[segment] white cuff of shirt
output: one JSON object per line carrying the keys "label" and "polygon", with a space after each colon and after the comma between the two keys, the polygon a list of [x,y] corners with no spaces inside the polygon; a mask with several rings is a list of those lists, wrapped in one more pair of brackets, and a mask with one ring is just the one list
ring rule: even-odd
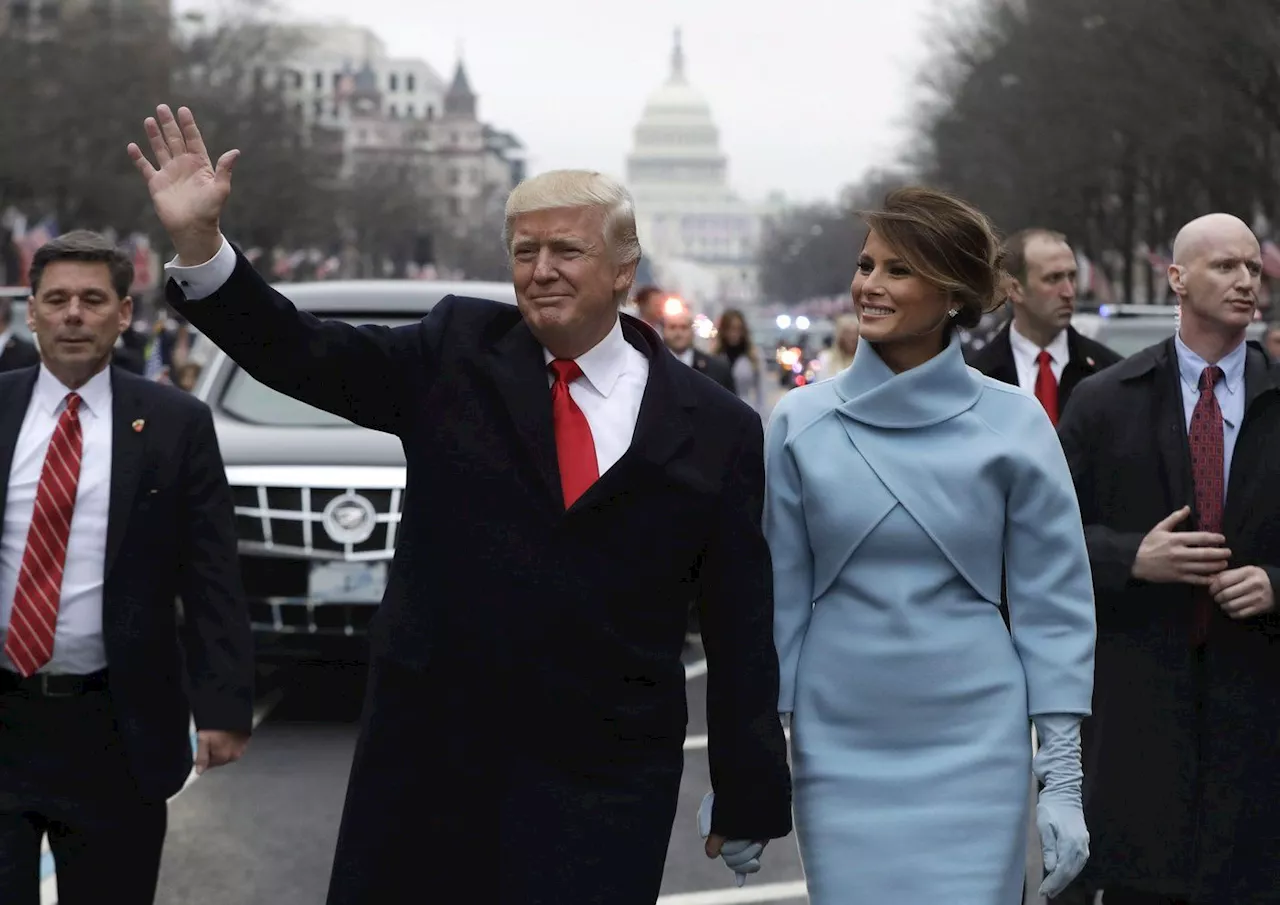
{"label": "white cuff of shirt", "polygon": [[176,281],[188,301],[194,301],[206,298],[217,292],[232,277],[236,264],[236,253],[224,236],[219,251],[207,262],[192,266],[178,266],[176,256],[164,266],[166,276]]}

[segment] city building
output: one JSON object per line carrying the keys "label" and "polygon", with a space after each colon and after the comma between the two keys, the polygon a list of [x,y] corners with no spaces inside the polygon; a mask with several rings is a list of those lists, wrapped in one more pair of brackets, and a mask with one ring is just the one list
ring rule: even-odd
{"label": "city building", "polygon": [[762,230],[762,211],[739,197],[729,185],[727,155],[720,149],[719,132],[705,96],[688,81],[680,31],[676,31],[667,81],[649,97],[634,132],[634,146],[626,162],[627,181],[636,201],[639,238],[656,280],[666,288],[679,293],[708,314],[727,306],[749,305],[758,300],[758,251]]}
{"label": "city building", "polygon": [[125,25],[132,28],[140,21],[168,30],[171,19],[170,0],[8,0],[0,3],[0,33],[33,39],[56,38],[60,30],[72,17],[95,28]]}

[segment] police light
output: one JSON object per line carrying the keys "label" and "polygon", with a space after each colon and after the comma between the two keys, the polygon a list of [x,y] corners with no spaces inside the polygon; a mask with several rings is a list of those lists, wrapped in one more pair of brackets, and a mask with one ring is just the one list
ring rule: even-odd
{"label": "police light", "polygon": [[791,325],[791,319],[789,315],[782,314],[777,316],[776,323],[778,328],[784,330],[788,329]]}
{"label": "police light", "polygon": [[796,318],[795,323],[796,328],[800,330],[808,330],[810,326],[810,322],[808,318],[802,315]]}

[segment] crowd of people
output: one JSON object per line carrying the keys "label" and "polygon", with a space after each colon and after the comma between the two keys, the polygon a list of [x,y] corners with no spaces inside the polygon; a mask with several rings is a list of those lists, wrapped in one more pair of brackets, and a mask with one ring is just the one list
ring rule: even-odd
{"label": "crowd of people", "polygon": [[[356,326],[309,317],[272,288],[220,230],[238,151],[211,158],[190,110],[160,107],[129,150],[177,255],[166,267],[168,303],[250,374],[278,391],[403,441],[409,485],[390,582],[372,631],[370,682],[330,879],[328,905],[356,905],[419,894],[423,852],[444,865],[486,860],[486,871],[432,875],[432,896],[513,905],[653,905],[659,894],[683,774],[686,709],[682,648],[692,597],[707,657],[710,785],[701,813],[705,852],[742,880],[768,868],[768,843],[796,832],[811,903],[1015,905],[1031,892],[1066,903],[1280,904],[1280,725],[1275,592],[1280,562],[1280,371],[1261,345],[1244,340],[1260,291],[1260,244],[1236,216],[1209,213],[1180,229],[1167,279],[1182,311],[1176,335],[1125,360],[1071,330],[1076,270],[1066,237],[1042,227],[1000,238],[986,216],[965,201],[929,188],[898,189],[868,215],[865,246],[849,251],[854,313],[826,379],[790,392],[762,419],[760,358],[738,311],[721,316],[712,357],[693,348],[690,313],[659,293],[638,293],[635,316],[623,314],[641,254],[630,193],[599,172],[553,170],[522,182],[507,200],[505,230],[518,306],[450,296],[409,327]],[[72,233],[36,254],[30,316],[44,360],[0,376],[0,465],[9,463],[0,558],[0,901],[36,905],[40,835],[49,834],[63,905],[82,905],[109,888],[122,902],[152,901],[164,834],[164,803],[187,775],[187,713],[195,714],[201,769],[240,759],[249,743],[253,663],[227,489],[207,408],[190,396],[107,365],[131,314],[127,261],[99,237]],[[996,340],[967,362],[957,333],[1008,301],[1014,317]],[[1043,870],[1027,875],[1028,823],[1035,826]]]}

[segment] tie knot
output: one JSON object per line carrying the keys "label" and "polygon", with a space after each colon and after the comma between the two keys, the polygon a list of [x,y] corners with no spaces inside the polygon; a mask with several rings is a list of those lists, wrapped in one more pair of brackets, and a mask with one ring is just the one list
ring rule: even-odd
{"label": "tie knot", "polygon": [[1212,390],[1218,381],[1222,379],[1224,375],[1220,367],[1214,366],[1207,366],[1202,372],[1199,382],[1199,388],[1202,392]]}
{"label": "tie knot", "polygon": [[571,383],[583,376],[583,371],[576,361],[569,359],[555,359],[550,363],[550,367],[556,376],[557,381],[566,385]]}
{"label": "tie knot", "polygon": [[65,397],[66,411],[73,416],[78,416],[78,410],[82,400],[78,393],[72,392]]}
{"label": "tie knot", "polygon": [[1037,361],[1039,365],[1046,366],[1052,363],[1052,356],[1047,351],[1042,349],[1037,356]]}

